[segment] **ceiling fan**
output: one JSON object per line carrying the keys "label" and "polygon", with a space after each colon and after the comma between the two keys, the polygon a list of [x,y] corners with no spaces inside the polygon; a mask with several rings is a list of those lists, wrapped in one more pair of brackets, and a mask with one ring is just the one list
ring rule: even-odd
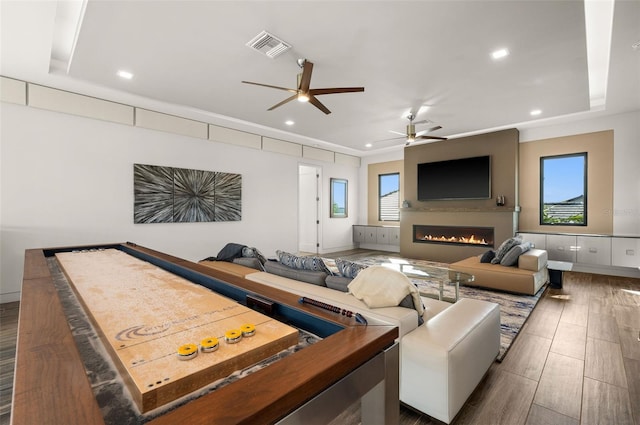
{"label": "ceiling fan", "polygon": [[295,94],[280,102],[268,109],[270,111],[287,103],[295,99],[301,102],[309,102],[311,103],[326,114],[330,114],[332,112],[315,97],[319,95],[364,91],[364,87],[329,88],[311,89],[310,84],[313,67],[314,64],[305,59],[300,59],[296,62],[302,68],[302,72],[297,75],[297,89],[281,87],[259,83],[246,81],[241,81],[243,83],[261,86],[287,91]]}
{"label": "ceiling fan", "polygon": [[406,133],[402,133],[394,131],[390,132],[401,135],[403,136],[385,140],[391,140],[405,138],[406,140],[406,146],[413,142],[417,140],[447,140],[447,137],[430,136],[425,134],[441,129],[441,126],[435,126],[421,131],[416,134],[415,126],[421,124],[426,124],[430,122],[428,120],[414,121],[415,117],[414,113],[410,113],[407,117],[409,123],[406,127]]}

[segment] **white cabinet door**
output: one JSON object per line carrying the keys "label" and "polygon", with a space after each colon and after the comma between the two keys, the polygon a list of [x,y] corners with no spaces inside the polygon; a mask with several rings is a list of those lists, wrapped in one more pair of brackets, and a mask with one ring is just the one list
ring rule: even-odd
{"label": "white cabinet door", "polygon": [[546,248],[549,260],[562,261],[575,263],[577,259],[576,253],[577,249],[577,240],[576,236],[570,235],[546,235]]}
{"label": "white cabinet door", "polygon": [[546,236],[548,236],[544,234],[530,233],[519,233],[522,237],[523,241],[532,243],[534,248],[544,250],[546,250]]}
{"label": "white cabinet door", "polygon": [[366,227],[364,226],[353,226],[353,241],[357,243],[364,243],[365,241],[365,237]]}
{"label": "white cabinet door", "polygon": [[614,237],[612,240],[612,265],[616,266],[631,267],[640,267],[640,238],[628,238]]}
{"label": "white cabinet door", "polygon": [[398,227],[392,227],[388,228],[389,232],[389,244],[399,246],[400,244],[400,228]]}
{"label": "white cabinet door", "polygon": [[376,244],[377,242],[377,232],[376,227],[370,226],[366,226],[365,229],[365,240],[364,242],[368,244]]}
{"label": "white cabinet door", "polygon": [[582,263],[598,265],[611,265],[611,238],[607,237],[581,236],[577,236],[577,244],[578,248],[577,255],[577,262]]}
{"label": "white cabinet door", "polygon": [[376,228],[376,243],[379,244],[388,244],[389,242],[389,229],[385,227],[380,227]]}

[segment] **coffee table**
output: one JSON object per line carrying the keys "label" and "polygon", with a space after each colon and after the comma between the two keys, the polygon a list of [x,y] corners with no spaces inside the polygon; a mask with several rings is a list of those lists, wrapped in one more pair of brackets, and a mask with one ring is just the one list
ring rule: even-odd
{"label": "coffee table", "polygon": [[[473,282],[474,276],[470,274],[449,269],[444,270],[444,277],[441,270],[440,275],[437,280],[439,288],[438,294],[434,294],[433,292],[428,292],[419,287],[420,296],[423,296],[437,299],[441,301],[446,301],[452,303],[458,302],[459,296],[459,287],[460,283],[468,283]],[[430,273],[434,274],[434,267],[430,267],[410,265],[410,267],[406,267],[401,270],[404,274],[411,278],[428,280],[430,281],[434,280]],[[450,297],[444,296],[444,288],[445,284],[451,284],[455,285],[455,297]]]}
{"label": "coffee table", "polygon": [[[400,271],[411,279],[423,280],[427,282],[437,282],[438,286],[438,293],[426,290],[426,288],[418,285],[418,289],[421,296],[423,296],[453,303],[457,302],[459,298],[459,285],[474,282],[474,275],[468,273],[452,270],[448,268],[428,265],[421,265],[411,264],[405,260],[397,259],[399,260],[390,260],[390,262],[381,264],[383,266],[389,267]],[[451,285],[455,285],[455,297],[444,296],[445,284]]]}

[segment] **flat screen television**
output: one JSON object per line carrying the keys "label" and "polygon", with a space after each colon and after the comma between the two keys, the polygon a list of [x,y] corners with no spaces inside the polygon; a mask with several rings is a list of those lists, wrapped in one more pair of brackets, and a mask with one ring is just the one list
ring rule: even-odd
{"label": "flat screen television", "polygon": [[491,199],[491,156],[486,156],[456,159],[418,164],[417,177],[418,201],[469,199]]}

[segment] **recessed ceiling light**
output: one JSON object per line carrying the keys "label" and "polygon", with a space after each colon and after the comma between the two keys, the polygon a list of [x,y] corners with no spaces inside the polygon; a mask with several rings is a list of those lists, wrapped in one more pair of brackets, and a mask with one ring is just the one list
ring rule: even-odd
{"label": "recessed ceiling light", "polygon": [[125,79],[131,79],[133,78],[133,74],[130,72],[122,70],[119,70],[117,73],[118,76]]}
{"label": "recessed ceiling light", "polygon": [[365,143],[365,147],[369,148],[373,146],[372,145],[371,143],[367,143],[366,145]]}
{"label": "recessed ceiling light", "polygon": [[285,120],[285,124],[289,126],[293,126],[291,125],[295,124],[295,122],[291,120],[287,120],[286,122]]}
{"label": "recessed ceiling light", "polygon": [[509,50],[505,48],[501,48],[503,49],[499,49],[492,52],[491,55],[493,59],[499,59],[505,57],[509,55]]}
{"label": "recessed ceiling light", "polygon": [[530,115],[535,116],[539,115],[543,112],[539,109],[535,109],[530,112]]}

